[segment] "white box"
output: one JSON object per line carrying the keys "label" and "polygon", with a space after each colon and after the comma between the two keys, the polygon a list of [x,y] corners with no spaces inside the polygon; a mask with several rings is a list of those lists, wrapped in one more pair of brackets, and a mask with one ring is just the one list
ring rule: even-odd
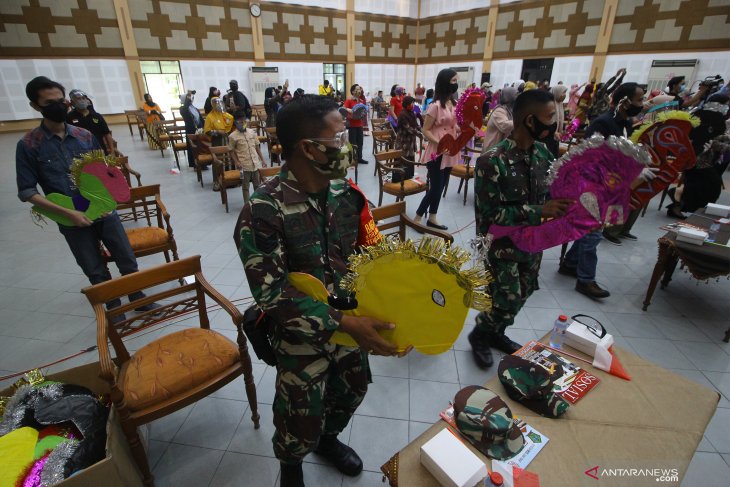
{"label": "white box", "polygon": [[420,454],[420,461],[443,487],[473,487],[482,481],[487,475],[487,465],[473,453],[448,429],[444,429],[421,447]]}
{"label": "white box", "polygon": [[708,203],[708,204],[705,210],[705,214],[710,215],[718,216],[723,218],[727,218],[730,214],[730,206],[716,204],[712,203]]}
{"label": "white box", "polygon": [[678,230],[677,236],[677,241],[679,241],[701,246],[704,242],[704,240],[708,237],[708,233],[705,231],[692,228],[683,227]]}
{"label": "white box", "polygon": [[572,320],[566,331],[564,337],[564,343],[569,346],[586,354],[592,357],[595,356],[596,347],[600,345],[606,348],[610,347],[614,342],[613,336],[607,333],[603,338],[599,338],[588,330],[587,326]]}

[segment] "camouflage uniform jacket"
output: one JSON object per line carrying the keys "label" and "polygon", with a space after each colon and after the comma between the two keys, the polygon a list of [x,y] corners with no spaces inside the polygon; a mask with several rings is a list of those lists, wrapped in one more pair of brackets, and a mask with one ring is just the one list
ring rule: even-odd
{"label": "camouflage uniform jacket", "polygon": [[361,194],[353,190],[345,180],[332,181],[327,192],[325,208],[320,208],[321,203],[313,196],[302,190],[294,175],[283,166],[280,175],[269,180],[258,188],[242,211],[239,223],[239,252],[253,296],[260,307],[276,321],[272,345],[279,354],[298,355],[315,355],[335,346],[327,343],[331,335],[338,327],[343,313],[298,291],[287,280],[288,272],[301,272],[310,274],[325,284],[330,293],[341,294],[338,284],[347,271],[346,264],[348,256],[355,251],[359,225],[359,214],[365,202]]}
{"label": "camouflage uniform jacket", "polygon": [[[497,144],[477,159],[475,167],[475,211],[478,234],[487,234],[491,224],[506,226],[525,225],[539,225],[541,221],[542,209],[547,193],[547,172],[551,165],[552,155],[544,144],[536,142],[528,152],[517,148],[513,140],[508,138]],[[489,256],[496,258],[523,262],[529,260],[531,255],[514,247],[508,238],[501,238],[492,243]]]}

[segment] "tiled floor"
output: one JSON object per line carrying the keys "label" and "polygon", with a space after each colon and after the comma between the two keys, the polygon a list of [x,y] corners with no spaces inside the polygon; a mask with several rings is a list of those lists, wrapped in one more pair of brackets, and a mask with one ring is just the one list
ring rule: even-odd
{"label": "tiled floor", "polygon": [[[723,397],[686,476],[683,486],[728,486],[730,466],[730,346],[719,341],[730,322],[730,281],[697,283],[679,271],[667,290],[657,292],[648,313],[639,308],[657,255],[658,226],[668,221],[652,202],[648,215],[636,224],[637,242],[625,242],[621,248],[604,243],[599,248],[598,280],[613,293],[604,302],[595,302],[573,291],[573,281],[556,273],[559,249],[545,251],[540,280],[541,289],[531,297],[509,334],[520,341],[537,338],[546,332],[557,314],[585,312],[599,319],[615,336],[618,344],[695,381],[720,391]],[[49,362],[95,344],[93,312],[79,290],[86,282],[54,224],[41,228],[32,224],[28,206],[17,201],[13,157],[19,134],[0,135],[0,152],[7,154],[0,168],[0,246],[0,375]],[[260,430],[253,429],[241,379],[215,394],[150,425],[149,455],[159,486],[274,486],[278,477],[278,465],[270,447],[274,370],[257,361],[254,368],[262,418]],[[496,371],[481,372],[472,361],[466,337],[473,314],[453,350],[435,357],[414,353],[403,359],[372,357],[374,381],[363,405],[342,437],[362,455],[366,471],[356,479],[345,478],[315,455],[306,459],[305,478],[310,486],[383,486],[378,468],[389,456],[425,430],[461,386],[486,382]],[[233,300],[251,296],[231,236],[242,201],[239,189],[230,190],[231,212],[226,214],[216,193],[211,192],[210,172],[205,173],[206,187],[202,190],[193,172],[184,167],[181,175],[168,174],[173,157],[148,150],[147,143],[130,137],[126,126],[115,126],[115,135],[133,167],[141,172],[144,183],[161,183],[163,199],[170,213],[181,256],[203,255],[204,274],[221,292]],[[474,235],[472,194],[464,207],[452,181],[439,215],[463,246]],[[377,186],[372,164],[360,167],[360,185],[371,200],[377,201]],[[96,354],[90,353],[52,368],[50,372],[96,360]],[[213,315],[214,327],[234,336],[223,315]],[[158,334],[154,333],[129,341],[133,350]],[[161,257],[140,258],[143,267],[161,263]],[[416,196],[407,201],[412,214],[420,198]],[[730,202],[727,190],[720,202]],[[366,138],[366,155],[372,139]]]}

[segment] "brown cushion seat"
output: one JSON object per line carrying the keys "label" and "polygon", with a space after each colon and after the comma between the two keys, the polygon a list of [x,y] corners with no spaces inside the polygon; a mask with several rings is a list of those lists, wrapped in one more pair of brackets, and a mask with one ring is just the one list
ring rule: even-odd
{"label": "brown cushion seat", "polygon": [[137,351],[120,369],[118,383],[124,395],[127,406],[134,411],[159,403],[198,386],[224,371],[239,360],[239,352],[236,344],[224,336],[212,330],[197,328],[190,328],[166,335],[148,344]]}
{"label": "brown cushion seat", "polygon": [[[413,179],[409,179],[404,181],[404,193],[410,193],[417,192],[421,190],[426,186],[425,182],[419,181]],[[401,192],[401,182],[389,183],[383,183],[383,190],[391,194]]]}
{"label": "brown cushion seat", "polygon": [[164,245],[168,242],[169,236],[166,230],[158,227],[142,227],[138,228],[127,229],[126,232],[128,239],[134,252],[158,246]]}
{"label": "brown cushion seat", "polygon": [[224,182],[229,183],[236,183],[241,181],[241,174],[239,170],[226,170],[224,173]]}
{"label": "brown cushion seat", "polygon": [[201,164],[211,164],[212,162],[212,155],[208,153],[201,153],[203,154],[198,154],[197,158],[197,162]]}
{"label": "brown cushion seat", "polygon": [[468,176],[467,173],[467,169],[466,165],[462,164],[457,164],[452,167],[451,175],[461,178],[472,178],[474,175],[474,168],[470,166],[468,169]]}
{"label": "brown cushion seat", "polygon": [[187,143],[185,142],[175,142],[174,145],[174,149],[177,150],[186,150],[187,148]]}

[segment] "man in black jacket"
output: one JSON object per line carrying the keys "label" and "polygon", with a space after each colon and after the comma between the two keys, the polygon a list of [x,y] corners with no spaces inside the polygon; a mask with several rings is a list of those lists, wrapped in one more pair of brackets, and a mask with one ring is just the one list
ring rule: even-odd
{"label": "man in black jacket", "polygon": [[[192,90],[188,90],[186,95],[180,95],[180,98],[182,105],[179,110],[184,122],[186,134],[189,135],[195,134],[198,129],[203,127],[203,120],[198,110],[192,103],[196,91]],[[187,154],[189,167],[195,167],[194,154],[188,139],[187,146]]]}

